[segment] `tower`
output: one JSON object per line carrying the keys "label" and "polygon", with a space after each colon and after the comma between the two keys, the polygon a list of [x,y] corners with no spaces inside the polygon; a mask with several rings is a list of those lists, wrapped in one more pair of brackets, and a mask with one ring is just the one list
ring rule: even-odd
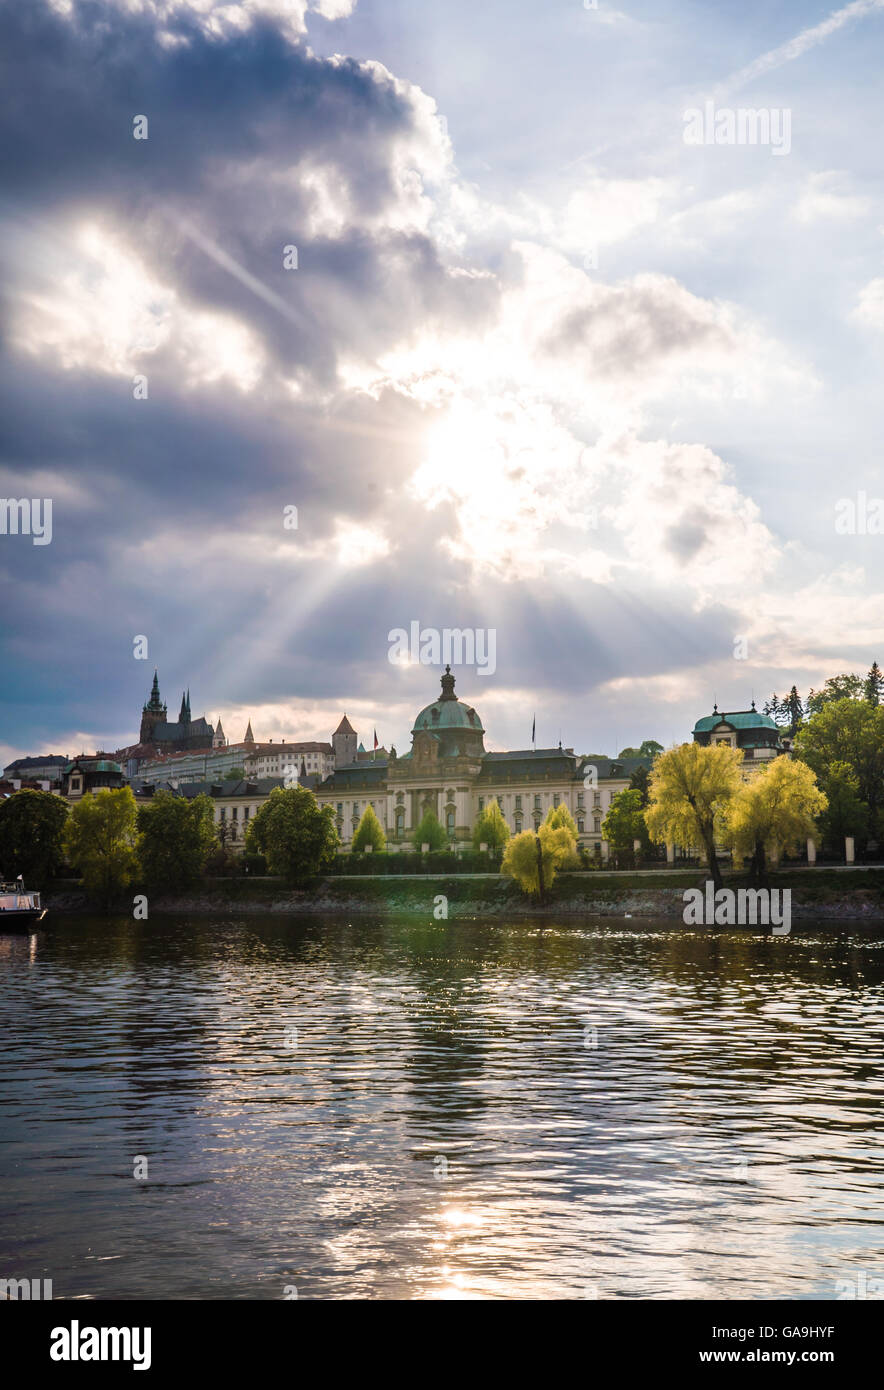
{"label": "tower", "polygon": [[152,741],[152,731],[155,725],[165,723],[167,719],[167,708],[161,699],[158,683],[158,675],[155,668],[151,693],[149,700],[143,705],[139,741],[143,743]]}
{"label": "tower", "polygon": [[222,749],[227,746],[227,740],[223,730],[221,720],[219,715],[213,737],[212,749]]}
{"label": "tower", "polygon": [[357,735],[345,714],[332,737],[332,742],[336,767],[344,766],[355,762],[357,753]]}

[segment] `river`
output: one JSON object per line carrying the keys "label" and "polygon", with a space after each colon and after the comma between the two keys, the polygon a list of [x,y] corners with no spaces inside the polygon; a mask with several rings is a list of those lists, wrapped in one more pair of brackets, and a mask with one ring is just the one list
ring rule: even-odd
{"label": "river", "polygon": [[884,1040],[884,928],[803,923],[787,937],[633,920],[570,924],[261,917],[132,920],[56,916],[39,936],[0,939],[0,1277],[52,1278],[55,1298],[538,1298],[833,1299],[884,1277],[884,1166],[881,1062]]}

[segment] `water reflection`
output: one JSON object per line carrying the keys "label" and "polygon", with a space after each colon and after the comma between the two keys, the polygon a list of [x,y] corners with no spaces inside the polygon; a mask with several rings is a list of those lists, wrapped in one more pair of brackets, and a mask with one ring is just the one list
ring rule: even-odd
{"label": "water reflection", "polygon": [[[261,917],[212,922],[55,920],[36,951],[0,950],[0,1244],[4,1269],[53,1279],[56,1294],[69,1297],[280,1297],[289,1283],[304,1297],[500,1298],[505,1297],[834,1298],[836,1280],[882,1269],[881,1043],[884,1038],[884,934],[867,928],[798,930],[789,937],[687,931],[671,923],[563,926],[328,921]],[[135,1155],[147,1157],[147,1178],[133,1178]]]}

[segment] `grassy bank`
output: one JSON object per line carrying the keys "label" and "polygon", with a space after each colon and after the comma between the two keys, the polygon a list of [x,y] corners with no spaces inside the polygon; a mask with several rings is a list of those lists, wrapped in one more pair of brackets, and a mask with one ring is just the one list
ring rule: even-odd
{"label": "grassy bank", "polygon": [[[349,915],[409,914],[432,917],[439,896],[446,898],[448,916],[582,916],[682,917],[684,889],[703,885],[706,873],[694,869],[651,876],[625,872],[562,874],[554,883],[548,905],[542,910],[511,881],[494,875],[348,878],[328,877],[299,890],[287,887],[280,879],[258,877],[209,879],[191,891],[149,898],[150,913],[211,914],[238,908],[246,912],[324,912]],[[837,871],[822,869],[790,870],[771,875],[769,887],[792,890],[792,917],[884,920],[884,869]],[[87,907],[75,884],[58,885],[43,898],[50,909],[69,911]],[[728,875],[725,884],[730,887],[750,886],[746,875]],[[131,910],[131,895],[120,909]]]}

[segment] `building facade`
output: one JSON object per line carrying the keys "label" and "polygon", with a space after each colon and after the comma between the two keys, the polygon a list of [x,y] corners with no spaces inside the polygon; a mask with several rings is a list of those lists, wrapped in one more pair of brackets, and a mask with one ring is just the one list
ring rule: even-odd
{"label": "building facade", "polygon": [[757,774],[776,757],[790,752],[791,741],[782,739],[777,725],[771,717],[756,711],[754,699],[749,710],[720,713],[715,703],[712,715],[702,716],[694,726],[693,741],[703,746],[722,745],[738,749],[743,753],[741,775],[745,781]]}
{"label": "building facade", "polygon": [[476,709],[455,696],[455,678],[447,667],[441,679],[441,695],[417,714],[411,732],[411,750],[399,757],[393,747],[387,756],[341,764],[314,790],[319,804],[333,806],[339,834],[346,849],[367,806],[371,806],[385,831],[389,849],[410,848],[416,829],[427,810],[433,812],[454,845],[470,842],[478,816],[490,800],[496,799],[512,833],[536,829],[552,808],[565,805],[577,824],[579,843],[593,852],[603,853],[602,823],[615,794],[630,787],[632,775],[638,767],[650,768],[650,759],[635,757],[620,759],[575,754],[571,748],[532,749],[501,753],[485,752],[485,731]]}

